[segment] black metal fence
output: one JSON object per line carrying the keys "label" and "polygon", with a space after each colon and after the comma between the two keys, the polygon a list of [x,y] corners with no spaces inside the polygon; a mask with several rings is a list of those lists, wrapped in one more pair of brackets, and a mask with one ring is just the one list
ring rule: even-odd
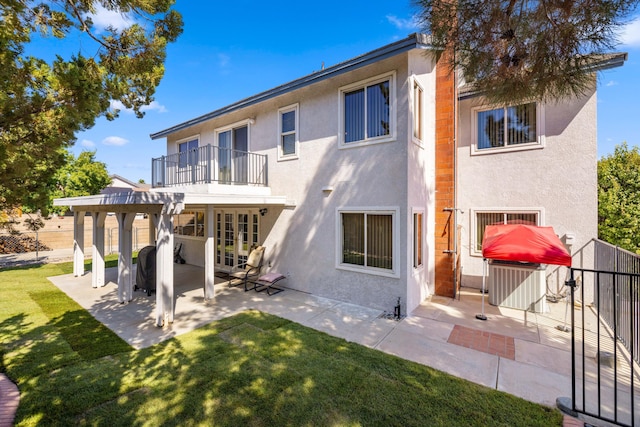
{"label": "black metal fence", "polygon": [[[571,402],[567,411],[575,415],[582,414],[581,419],[596,425],[602,425],[597,421],[604,421],[611,424],[623,426],[635,426],[640,416],[640,403],[638,399],[640,384],[638,363],[639,323],[639,306],[638,291],[640,284],[640,273],[572,268],[567,284],[571,289],[571,303],[572,389]],[[593,285],[594,303],[585,307],[585,284]],[[600,258],[600,262],[615,262],[615,251],[608,253],[614,255],[607,259]],[[632,265],[631,259],[627,259],[617,265]],[[620,261],[627,255],[621,255]]]}
{"label": "black metal fence", "polygon": [[600,317],[616,332],[616,336],[620,341],[634,356],[636,363],[640,363],[640,317],[638,313],[639,295],[640,257],[636,254],[599,240],[595,240],[595,270],[601,272],[614,272],[618,274],[599,274],[594,304],[599,308]]}
{"label": "black metal fence", "polygon": [[260,154],[243,151],[222,148],[210,145],[206,145],[191,150],[160,157],[152,160],[152,187],[165,187],[190,184],[203,184],[215,182],[223,184],[233,184],[263,186],[267,186],[267,156]]}

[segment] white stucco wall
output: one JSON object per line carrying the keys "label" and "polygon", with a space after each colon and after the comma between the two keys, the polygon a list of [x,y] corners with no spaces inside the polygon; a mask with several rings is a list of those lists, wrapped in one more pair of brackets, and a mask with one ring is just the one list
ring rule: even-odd
{"label": "white stucco wall", "polygon": [[[250,151],[268,155],[269,185],[273,196],[284,196],[295,203],[295,207],[273,208],[261,219],[260,231],[268,269],[290,275],[287,285],[302,291],[390,311],[400,297],[405,312],[408,298],[407,285],[411,288],[410,307],[417,305],[428,293],[432,282],[433,261],[427,257],[434,240],[427,240],[425,268],[416,275],[412,270],[411,208],[417,206],[424,207],[427,232],[434,233],[430,226],[432,189],[427,183],[433,179],[432,134],[423,149],[412,143],[409,113],[409,67],[425,87],[425,104],[426,128],[433,128],[434,81],[428,59],[420,53],[409,60],[407,54],[402,54],[286,94],[175,133],[167,139],[167,153],[177,152],[177,142],[193,135],[199,135],[200,145],[215,144],[215,129],[250,119]],[[393,262],[396,278],[336,268],[336,239],[338,228],[338,208],[380,208],[396,211],[397,252]],[[395,84],[396,139],[384,143],[340,149],[338,144],[340,87],[390,72],[394,72]],[[278,109],[294,104],[299,105],[299,154],[296,160],[278,161]],[[188,244],[189,253],[199,245]],[[332,191],[322,191],[327,186],[333,187]]]}
{"label": "white stucco wall", "polygon": [[[459,216],[462,227],[462,246],[463,286],[481,287],[482,277],[482,257],[472,253],[473,209],[496,209],[505,208],[542,209],[541,225],[552,226],[563,242],[569,232],[576,237],[572,249],[573,255],[597,235],[597,186],[596,95],[594,90],[581,98],[544,105],[544,148],[521,151],[496,151],[490,154],[472,155],[472,144],[474,140],[472,133],[473,107],[482,103],[482,98],[473,98],[460,103],[460,129],[458,145],[458,205],[465,213]],[[549,266],[547,270],[548,286],[554,291],[564,282],[567,269]]]}
{"label": "white stucco wall", "polygon": [[[423,136],[422,140],[415,139],[412,131],[415,112],[411,111],[407,118],[408,139],[407,210],[407,232],[406,239],[408,243],[406,247],[407,255],[407,308],[410,312],[421,303],[425,298],[434,293],[435,261],[434,253],[435,241],[434,227],[435,189],[435,93],[436,88],[434,59],[424,51],[410,51],[408,58],[408,64],[409,78],[407,82],[407,89],[409,96],[408,104],[413,105],[412,92],[414,78],[423,90]],[[414,268],[413,263],[414,252],[413,247],[414,230],[413,225],[413,212],[423,212],[424,241],[423,248],[423,267]]]}

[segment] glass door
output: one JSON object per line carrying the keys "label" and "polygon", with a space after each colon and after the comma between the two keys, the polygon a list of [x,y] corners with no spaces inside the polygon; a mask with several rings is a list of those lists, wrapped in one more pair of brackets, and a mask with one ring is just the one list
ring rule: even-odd
{"label": "glass door", "polygon": [[234,267],[245,262],[248,258],[252,246],[258,244],[259,231],[258,214],[246,209],[241,211],[230,211],[218,212],[215,217],[216,221],[216,264],[225,270],[229,270]]}

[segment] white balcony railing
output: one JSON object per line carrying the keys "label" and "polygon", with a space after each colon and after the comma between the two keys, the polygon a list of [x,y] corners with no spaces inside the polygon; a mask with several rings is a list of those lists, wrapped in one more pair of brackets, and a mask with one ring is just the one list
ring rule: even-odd
{"label": "white balcony railing", "polygon": [[267,173],[267,155],[222,148],[210,145],[206,145],[187,151],[152,159],[152,184],[154,188],[194,184],[216,183],[233,185],[268,186]]}

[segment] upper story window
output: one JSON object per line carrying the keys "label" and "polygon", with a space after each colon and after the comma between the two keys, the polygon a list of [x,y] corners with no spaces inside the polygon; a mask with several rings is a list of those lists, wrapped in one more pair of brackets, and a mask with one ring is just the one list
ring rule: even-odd
{"label": "upper story window", "polygon": [[248,157],[249,145],[249,120],[216,131],[217,136],[218,148],[217,158],[218,168],[217,174],[219,182],[224,183],[232,182],[243,183],[248,182],[249,172],[249,161]]}
{"label": "upper story window", "polygon": [[475,241],[472,245],[472,253],[478,255],[482,255],[482,244],[486,227],[487,225],[510,224],[515,224],[540,225],[541,221],[542,211],[537,209],[509,210],[475,211],[473,214],[475,234]]}
{"label": "upper story window", "polygon": [[278,159],[292,159],[298,157],[298,104],[291,106],[279,109],[279,142]]}
{"label": "upper story window", "polygon": [[392,73],[352,85],[340,89],[340,119],[341,147],[388,141],[394,137],[395,131],[394,127],[395,123],[394,110],[395,75]]}
{"label": "upper story window", "polygon": [[188,165],[192,166],[198,164],[198,137],[194,138],[189,138],[183,142],[179,142],[178,146],[179,150],[179,167],[183,168]]}
{"label": "upper story window", "polygon": [[423,90],[417,81],[413,80],[413,137],[420,142],[423,140]]}
{"label": "upper story window", "polygon": [[475,153],[499,150],[512,150],[536,148],[543,148],[543,124],[542,109],[539,104],[533,102],[525,104],[489,109],[475,109],[473,113],[475,120]]}

